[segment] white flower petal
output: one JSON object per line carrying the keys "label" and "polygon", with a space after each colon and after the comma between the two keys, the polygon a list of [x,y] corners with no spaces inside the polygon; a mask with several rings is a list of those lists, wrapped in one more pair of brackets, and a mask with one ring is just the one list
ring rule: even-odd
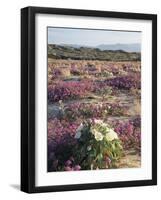
{"label": "white flower petal", "polygon": [[111,141],[115,139],[118,139],[118,136],[116,132],[111,129],[110,130],[106,135],[105,138],[106,136],[107,141]]}
{"label": "white flower petal", "polygon": [[93,132],[94,135],[96,140],[99,141],[103,140],[103,136],[102,133],[101,133],[94,129]]}

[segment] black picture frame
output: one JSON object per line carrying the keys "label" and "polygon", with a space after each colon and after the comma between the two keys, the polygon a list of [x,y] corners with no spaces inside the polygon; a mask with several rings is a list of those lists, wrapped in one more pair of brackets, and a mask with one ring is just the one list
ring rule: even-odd
{"label": "black picture frame", "polygon": [[[157,15],[151,14],[128,13],[103,11],[89,10],[64,9],[60,8],[31,7],[21,8],[21,190],[28,193],[47,192],[66,191],[73,190],[98,189],[123,187],[140,186],[157,185]],[[63,15],[82,16],[99,17],[118,18],[127,19],[152,20],[152,179],[148,180],[129,181],[98,183],[81,184],[71,185],[48,186],[36,187],[35,184],[35,119],[35,94],[36,90],[35,85],[35,30],[35,14],[58,14]]]}

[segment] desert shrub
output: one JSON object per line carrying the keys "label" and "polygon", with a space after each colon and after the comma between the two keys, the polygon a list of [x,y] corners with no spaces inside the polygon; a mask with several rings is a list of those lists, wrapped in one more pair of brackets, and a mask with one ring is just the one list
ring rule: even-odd
{"label": "desert shrub", "polygon": [[80,125],[77,130],[75,137],[78,140],[77,145],[75,149],[75,158],[83,170],[84,169],[99,169],[110,168],[115,166],[115,162],[118,161],[123,154],[123,149],[121,143],[121,142],[118,137],[116,132],[115,132],[106,124],[102,122],[104,121],[98,120],[94,120],[93,123],[89,122],[85,122]]}

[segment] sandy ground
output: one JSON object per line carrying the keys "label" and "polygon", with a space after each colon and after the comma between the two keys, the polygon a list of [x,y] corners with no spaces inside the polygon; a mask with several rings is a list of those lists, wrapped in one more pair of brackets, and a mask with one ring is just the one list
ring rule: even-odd
{"label": "sandy ground", "polygon": [[125,151],[125,156],[121,158],[119,162],[117,163],[117,167],[120,168],[137,168],[141,167],[141,156],[133,150],[129,151]]}

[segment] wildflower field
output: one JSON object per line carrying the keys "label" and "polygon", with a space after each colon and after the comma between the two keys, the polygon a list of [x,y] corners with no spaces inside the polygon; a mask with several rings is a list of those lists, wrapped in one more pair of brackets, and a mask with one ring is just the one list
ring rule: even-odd
{"label": "wildflower field", "polygon": [[141,163],[141,76],[141,61],[116,61],[64,59],[56,59],[52,57],[48,57],[48,171],[72,171],[85,170],[104,169],[125,168],[140,167]]}

